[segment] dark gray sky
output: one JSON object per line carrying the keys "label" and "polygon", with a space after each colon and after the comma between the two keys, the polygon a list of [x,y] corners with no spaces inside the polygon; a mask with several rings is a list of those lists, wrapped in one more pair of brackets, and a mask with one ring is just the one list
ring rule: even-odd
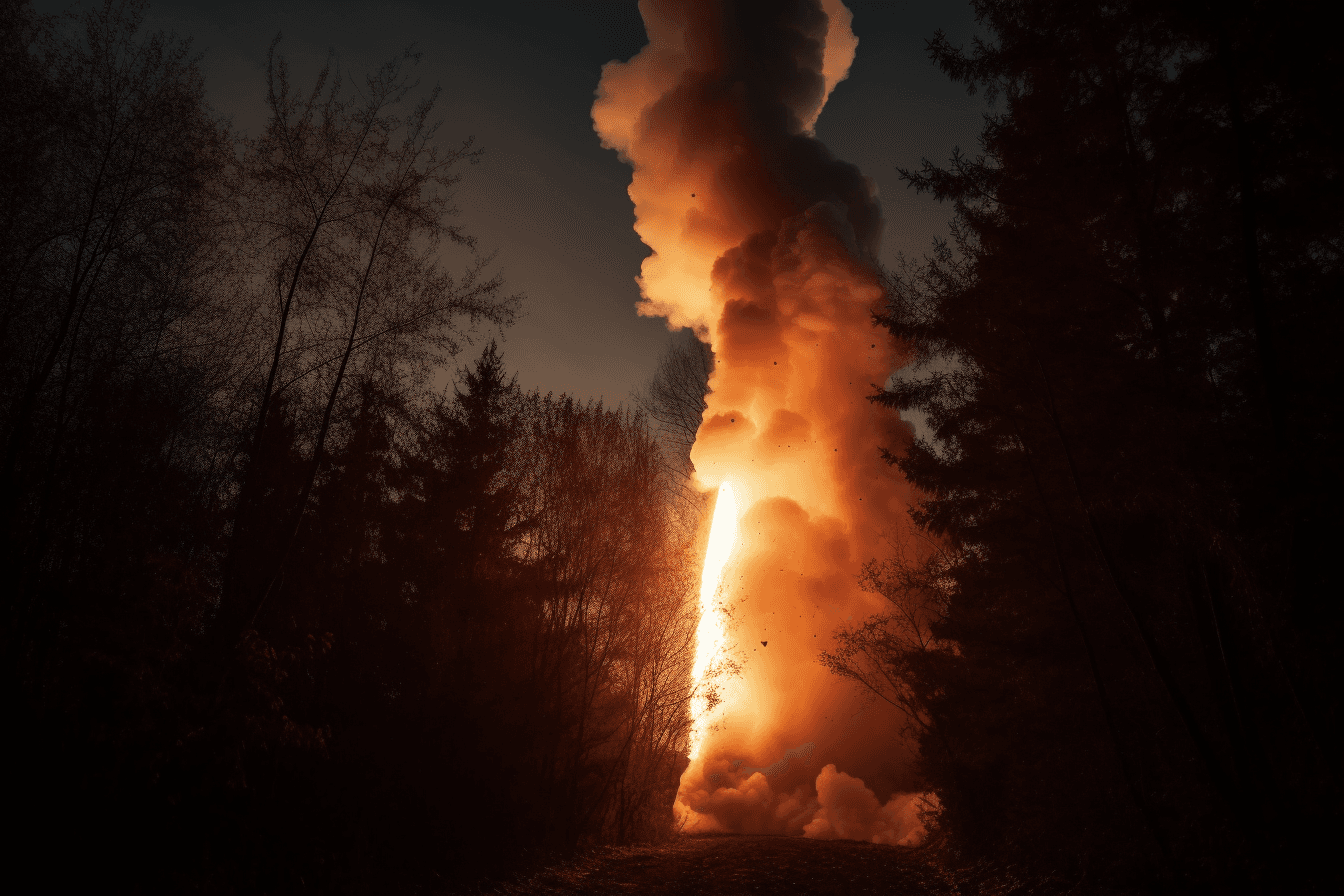
{"label": "dark gray sky", "polygon": [[[504,358],[523,386],[621,402],[650,376],[669,335],[661,320],[637,317],[635,277],[646,251],[632,229],[634,212],[626,194],[630,171],[598,143],[588,114],[604,62],[629,58],[646,43],[635,0],[396,0],[232,0],[152,0],[146,25],[191,37],[203,60],[210,100],[240,131],[256,133],[264,123],[264,66],[268,44],[279,31],[297,84],[309,83],[331,50],[345,72],[357,77],[414,43],[424,54],[419,74],[425,86],[441,85],[442,138],[452,143],[471,135],[485,151],[483,162],[466,170],[456,198],[463,224],[496,259],[511,289],[526,293],[525,317],[503,335]],[[975,26],[967,0],[848,0],[860,46],[849,79],[838,86],[818,123],[817,133],[836,155],[854,163],[878,183],[886,220],[883,255],[922,254],[945,228],[952,211],[906,189],[895,168],[917,166],[922,156],[943,162],[957,145],[974,150],[984,108],[980,97],[969,97],[926,60],[923,42],[941,27],[956,44],[968,42]],[[71,8],[61,0],[35,0],[41,13]]]}

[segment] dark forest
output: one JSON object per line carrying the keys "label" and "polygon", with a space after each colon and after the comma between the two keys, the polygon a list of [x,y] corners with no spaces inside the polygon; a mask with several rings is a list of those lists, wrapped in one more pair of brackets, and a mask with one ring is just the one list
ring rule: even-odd
{"label": "dark forest", "polygon": [[[703,342],[674,340],[648,386],[620,407],[521,388],[495,338],[525,308],[452,202],[477,153],[468,122],[438,123],[434,90],[419,84],[412,51],[367,75],[329,66],[311,81],[292,75],[279,37],[269,50],[264,131],[244,138],[212,111],[191,45],[142,27],[143,6],[116,1],[53,20],[21,0],[0,0],[0,684],[10,741],[8,866],[51,887],[90,883],[119,892],[448,892],[483,887],[602,848],[677,842],[674,806],[691,724],[691,669],[708,503],[689,460],[716,360]],[[886,271],[871,330],[908,360],[885,385],[852,384],[880,413],[922,422],[905,442],[868,445],[914,488],[914,541],[863,566],[863,583],[888,609],[845,629],[818,662],[896,710],[917,750],[930,839],[906,850],[937,872],[925,893],[1334,893],[1344,794],[1344,717],[1332,667],[1341,654],[1337,517],[1344,502],[1344,367],[1331,344],[1344,329],[1344,58],[1320,3],[979,1],[974,6],[987,38],[963,48],[930,34],[930,64],[992,101],[979,147],[901,174],[954,215],[953,238]]]}

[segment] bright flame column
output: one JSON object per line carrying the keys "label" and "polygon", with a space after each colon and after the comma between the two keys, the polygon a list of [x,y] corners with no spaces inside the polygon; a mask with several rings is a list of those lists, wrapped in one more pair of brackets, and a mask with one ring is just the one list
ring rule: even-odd
{"label": "bright flame column", "polygon": [[709,689],[714,685],[708,680],[712,664],[721,654],[727,643],[726,619],[718,598],[724,569],[732,553],[737,534],[737,507],[731,483],[724,482],[719,489],[711,526],[701,579],[699,600],[700,616],[696,634],[696,648],[692,677],[695,690],[691,703],[692,727],[690,735],[689,758],[695,761],[710,723]]}

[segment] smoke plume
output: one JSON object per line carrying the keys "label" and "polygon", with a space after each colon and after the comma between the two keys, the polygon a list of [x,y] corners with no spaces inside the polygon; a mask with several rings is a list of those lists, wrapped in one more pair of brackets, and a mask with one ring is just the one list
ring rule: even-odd
{"label": "smoke plume", "polygon": [[743,671],[724,687],[706,741],[683,777],[677,810],[690,829],[802,833],[897,842],[912,831],[904,804],[881,806],[864,781],[882,793],[912,789],[911,759],[892,713],[866,702],[815,661],[837,628],[879,609],[855,584],[861,563],[906,531],[909,488],[879,457],[878,446],[896,448],[909,438],[909,426],[864,399],[901,361],[894,347],[876,337],[870,314],[881,293],[873,262],[883,226],[874,186],[855,166],[836,159],[811,132],[831,91],[847,74],[857,46],[848,11],[838,0],[640,0],[650,44],[628,62],[605,66],[592,116],[603,142],[631,166],[637,232],[652,251],[641,270],[642,314],[666,317],[671,328],[690,327],[712,344],[716,359],[708,403],[692,454],[698,479],[707,489],[731,481],[741,513],[737,548],[725,571],[723,599],[732,612],[730,642]]}
{"label": "smoke plume", "polygon": [[892,845],[917,845],[924,839],[925,830],[919,815],[924,806],[935,808],[932,797],[913,793],[896,794],[883,806],[862,781],[838,771],[835,765],[827,765],[815,781],[819,807],[814,816],[804,827],[805,836],[816,839],[852,839]]}

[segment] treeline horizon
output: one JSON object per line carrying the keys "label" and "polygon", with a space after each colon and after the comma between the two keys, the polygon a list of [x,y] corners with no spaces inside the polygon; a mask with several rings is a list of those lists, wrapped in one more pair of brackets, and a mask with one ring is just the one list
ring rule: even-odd
{"label": "treeline horizon", "polygon": [[521,390],[492,338],[520,308],[454,213],[451,190],[478,150],[436,133],[434,91],[414,89],[415,56],[404,55],[354,84],[328,65],[310,84],[295,84],[276,43],[266,69],[267,126],[254,137],[236,136],[210,111],[196,62],[184,40],[142,30],[143,3],[99,3],[80,17],[41,18],[22,0],[0,2],[1,342],[4,692],[16,757],[7,805],[21,829],[10,845],[21,866],[60,847],[70,862],[39,873],[123,890],[404,892],[513,871],[586,845],[667,837],[689,722],[697,499],[687,491],[684,452],[645,411]]}

